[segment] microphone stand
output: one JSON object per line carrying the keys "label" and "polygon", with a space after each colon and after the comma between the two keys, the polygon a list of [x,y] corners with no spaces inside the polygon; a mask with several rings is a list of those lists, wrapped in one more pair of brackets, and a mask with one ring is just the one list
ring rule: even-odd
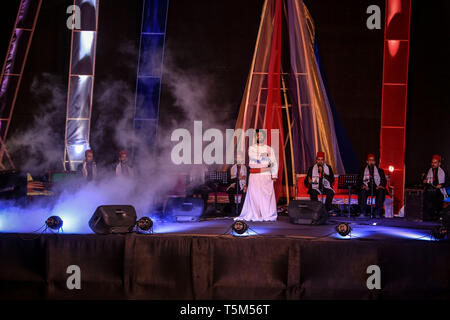
{"label": "microphone stand", "polygon": [[370,182],[369,182],[371,186],[371,197],[370,201],[371,215],[371,220],[373,217],[373,207],[372,203],[374,194],[373,186],[374,188],[374,179],[371,175],[370,180]]}
{"label": "microphone stand", "polygon": [[323,169],[322,170],[320,173],[319,180],[319,187],[320,185],[320,179],[322,179],[322,187],[321,185],[320,190],[322,197],[322,203],[325,204],[323,189],[324,187],[323,178],[324,180],[324,171],[323,166],[319,166]]}
{"label": "microphone stand", "polygon": [[240,186],[239,174],[240,169],[238,165],[236,168],[237,169],[236,180],[236,194],[235,205],[236,215],[238,216],[240,215],[238,210],[240,202],[238,204],[240,188]]}
{"label": "microphone stand", "polygon": [[[241,166],[240,168],[238,164],[236,164],[236,192],[235,205],[236,213],[238,216],[240,215],[239,210],[239,206],[241,205],[242,197],[242,195],[240,199],[239,200],[240,191],[240,176]],[[238,204],[238,199],[239,201],[239,203]],[[243,165],[245,165],[244,163]]]}

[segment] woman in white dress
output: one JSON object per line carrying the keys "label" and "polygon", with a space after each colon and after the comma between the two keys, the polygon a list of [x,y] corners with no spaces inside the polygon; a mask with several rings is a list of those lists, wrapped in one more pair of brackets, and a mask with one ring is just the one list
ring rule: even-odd
{"label": "woman in white dress", "polygon": [[276,181],[278,174],[278,166],[274,149],[264,143],[266,138],[265,130],[257,130],[256,139],[257,137],[257,143],[249,147],[249,159],[250,173],[246,197],[242,210],[241,215],[234,220],[259,221],[276,221],[277,217],[277,210],[274,186],[274,181]]}

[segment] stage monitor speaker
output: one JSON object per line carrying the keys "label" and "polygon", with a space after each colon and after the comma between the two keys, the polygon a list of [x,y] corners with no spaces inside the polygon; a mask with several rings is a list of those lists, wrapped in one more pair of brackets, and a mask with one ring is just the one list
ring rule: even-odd
{"label": "stage monitor speaker", "polygon": [[106,205],[98,207],[89,221],[89,225],[92,230],[97,234],[105,234],[128,233],[132,231],[136,223],[136,212],[134,207],[130,205]]}
{"label": "stage monitor speaker", "polygon": [[319,201],[303,200],[291,200],[289,204],[288,210],[288,214],[290,218],[290,222],[294,224],[311,225],[318,225],[325,224],[328,218],[328,214],[323,203]]}
{"label": "stage monitor speaker", "polygon": [[424,205],[424,192],[423,188],[405,188],[405,218],[411,221],[420,222],[430,220],[429,216],[425,210]]}
{"label": "stage monitor speaker", "polygon": [[169,219],[178,222],[191,222],[198,221],[203,213],[203,205],[204,207],[203,199],[199,198],[172,197],[168,199],[164,212],[164,216]]}

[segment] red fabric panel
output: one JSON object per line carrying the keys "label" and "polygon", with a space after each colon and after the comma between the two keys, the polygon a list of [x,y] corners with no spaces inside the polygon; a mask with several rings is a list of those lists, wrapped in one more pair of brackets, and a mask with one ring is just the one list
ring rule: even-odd
{"label": "red fabric panel", "polygon": [[403,205],[405,141],[406,111],[407,103],[406,99],[408,72],[409,50],[410,13],[411,5],[411,0],[386,0],[386,7],[384,53],[382,107],[381,122],[380,145],[380,166],[386,171],[390,165],[394,166],[395,170],[391,177],[391,183],[395,187],[394,212],[397,213]]}
{"label": "red fabric panel", "polygon": [[387,4],[387,22],[386,39],[409,39],[409,18],[410,4],[410,0],[389,0]]}
{"label": "red fabric panel", "polygon": [[384,58],[384,83],[406,83],[407,81],[408,60],[409,42],[405,41],[394,40],[385,41]]}
{"label": "red fabric panel", "polygon": [[306,175],[303,175],[297,178],[297,196],[301,196],[307,194],[308,190],[304,184],[304,181],[306,177]]}
{"label": "red fabric panel", "polygon": [[278,179],[275,185],[275,189],[277,202],[282,193],[283,168],[284,156],[284,140],[282,116],[280,83],[281,81],[280,75],[281,67],[281,31],[282,27],[281,22],[281,10],[282,0],[275,0],[275,10],[274,27],[272,37],[270,55],[270,60],[268,74],[268,87],[266,113],[264,128],[267,128],[267,139],[269,145],[272,145],[270,130],[273,129],[279,129],[279,155],[278,164],[279,168],[278,173]]}
{"label": "red fabric panel", "polygon": [[398,169],[403,169],[404,163],[404,138],[405,128],[382,128],[381,132],[380,155],[381,153],[380,166],[385,169],[392,165]]}
{"label": "red fabric panel", "polygon": [[383,90],[384,90],[383,97],[383,106],[386,110],[390,111],[382,113],[382,122],[384,126],[399,126],[404,127],[406,119],[405,117],[406,109],[406,95],[407,87],[403,85],[384,85]]}

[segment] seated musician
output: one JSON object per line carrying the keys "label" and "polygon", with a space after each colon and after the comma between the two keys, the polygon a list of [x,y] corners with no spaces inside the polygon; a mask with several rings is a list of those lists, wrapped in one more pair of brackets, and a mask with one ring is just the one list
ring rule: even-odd
{"label": "seated musician", "polygon": [[425,186],[424,201],[424,211],[431,219],[435,219],[439,218],[441,212],[443,207],[443,201],[447,195],[446,189],[450,184],[450,180],[448,175],[447,170],[441,167],[441,155],[433,155],[431,162],[431,167],[424,173],[422,175],[423,182]]}
{"label": "seated musician", "polygon": [[366,214],[367,206],[367,202],[368,196],[375,196],[375,209],[374,214],[376,218],[380,218],[382,209],[383,209],[385,198],[387,191],[386,187],[387,183],[386,177],[383,169],[379,168],[376,164],[375,154],[370,154],[367,156],[366,165],[361,170],[358,176],[357,183],[357,187],[359,190],[358,201],[360,209],[361,214]]}
{"label": "seated musician", "polygon": [[325,152],[318,152],[316,158],[316,163],[309,168],[307,175],[304,182],[306,187],[309,188],[310,199],[314,201],[318,201],[318,194],[326,195],[325,208],[331,214],[333,210],[332,206],[332,202],[334,195],[333,185],[334,181],[334,174],[331,166],[325,163]]}
{"label": "seated musician", "polygon": [[[229,201],[231,208],[232,216],[238,216],[241,212],[244,201],[247,188],[247,168],[245,164],[244,156],[242,152],[238,152],[235,156],[235,162],[230,169],[230,177],[231,183],[227,190]],[[235,197],[237,194],[241,195],[241,199],[238,206],[236,211],[236,204]]]}
{"label": "seated musician", "polygon": [[95,180],[97,173],[97,171],[96,164],[94,160],[94,155],[93,151],[89,149],[85,151],[85,158],[83,162],[83,163],[78,166],[78,170],[86,181],[90,181]]}
{"label": "seated musician", "polygon": [[115,170],[116,176],[134,177],[134,170],[128,159],[127,153],[124,149],[119,152],[119,161],[116,166]]}

